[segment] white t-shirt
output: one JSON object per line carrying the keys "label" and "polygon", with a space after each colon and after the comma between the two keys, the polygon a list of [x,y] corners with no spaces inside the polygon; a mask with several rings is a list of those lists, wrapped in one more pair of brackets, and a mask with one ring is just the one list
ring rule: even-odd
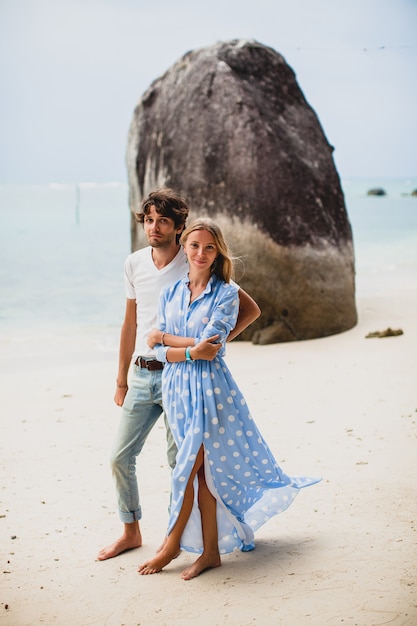
{"label": "white t-shirt", "polygon": [[155,266],[152,257],[152,247],[148,246],[133,253],[127,257],[124,267],[126,295],[127,298],[136,300],[137,318],[137,328],[135,350],[133,357],[135,361],[138,356],[155,356],[154,351],[147,345],[147,337],[151,329],[156,326],[160,294],[164,287],[173,284],[186,275],[188,271],[188,266],[182,246],[172,261],[166,266],[159,270]]}

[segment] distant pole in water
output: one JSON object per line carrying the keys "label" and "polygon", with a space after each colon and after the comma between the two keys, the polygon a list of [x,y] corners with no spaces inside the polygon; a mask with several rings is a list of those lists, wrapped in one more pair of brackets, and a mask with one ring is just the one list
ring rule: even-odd
{"label": "distant pole in water", "polygon": [[80,188],[78,182],[75,187],[76,193],[75,218],[76,222],[78,226],[80,223]]}

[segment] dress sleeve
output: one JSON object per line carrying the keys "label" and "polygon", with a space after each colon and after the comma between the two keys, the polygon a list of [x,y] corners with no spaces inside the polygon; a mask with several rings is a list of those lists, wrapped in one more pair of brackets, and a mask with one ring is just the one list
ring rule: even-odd
{"label": "dress sleeve", "polygon": [[202,340],[217,334],[219,335],[218,343],[226,344],[227,337],[236,324],[239,308],[239,301],[238,290],[235,285],[227,284],[223,284],[217,294],[215,300],[216,305],[206,326],[200,337],[196,340]]}

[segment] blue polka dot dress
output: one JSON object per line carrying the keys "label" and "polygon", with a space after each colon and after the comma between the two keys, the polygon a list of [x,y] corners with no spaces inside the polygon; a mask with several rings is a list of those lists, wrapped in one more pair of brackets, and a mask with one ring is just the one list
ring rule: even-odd
{"label": "blue polka dot dress", "polygon": [[[224,360],[226,338],[235,325],[239,308],[238,287],[234,284],[228,284],[212,276],[204,292],[190,304],[190,294],[187,277],[164,291],[161,297],[158,326],[162,331],[181,336],[194,336],[197,342],[219,333],[222,347],[214,361],[200,360],[166,364],[163,373],[163,403],[178,450],[176,465],[172,475],[172,496],[168,535],[174,526],[182,506],[185,489],[199,449],[203,444],[206,482],[217,503],[217,518],[220,555],[237,549],[248,551],[254,548],[254,532],[273,516],[287,509],[301,488],[319,482],[317,478],[289,477],[281,470],[253,420],[248,407]],[[190,552],[201,553],[203,549],[201,521],[197,500],[198,480],[194,480],[195,499],[192,513],[182,536],[181,547]],[[157,358],[166,361],[166,347],[156,345]]]}

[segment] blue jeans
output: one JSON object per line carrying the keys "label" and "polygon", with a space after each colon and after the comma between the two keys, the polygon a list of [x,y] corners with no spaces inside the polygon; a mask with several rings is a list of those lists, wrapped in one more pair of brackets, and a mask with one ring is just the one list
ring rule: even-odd
{"label": "blue jeans", "polygon": [[[162,400],[162,370],[152,371],[133,365],[133,370],[127,394],[124,401],[119,428],[113,447],[111,458],[111,467],[116,486],[119,514],[122,523],[132,523],[142,517],[136,473],[136,458],[141,451],[148,435],[163,411]],[[169,466],[174,468],[177,450],[165,416],[164,416],[167,432],[167,453]]]}

